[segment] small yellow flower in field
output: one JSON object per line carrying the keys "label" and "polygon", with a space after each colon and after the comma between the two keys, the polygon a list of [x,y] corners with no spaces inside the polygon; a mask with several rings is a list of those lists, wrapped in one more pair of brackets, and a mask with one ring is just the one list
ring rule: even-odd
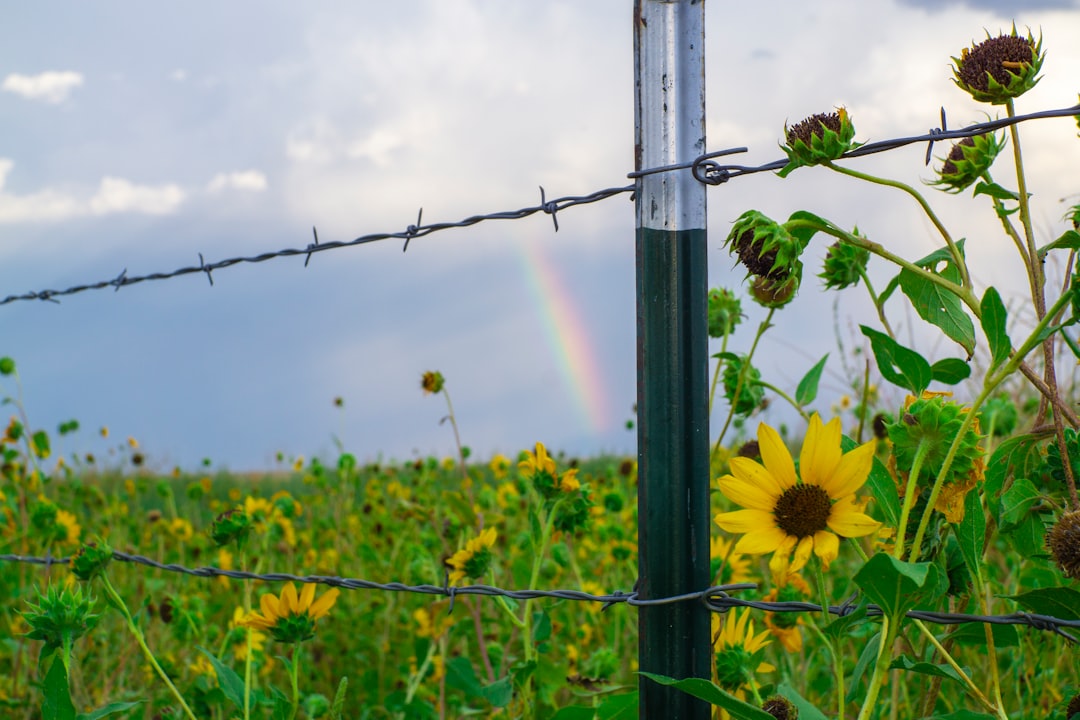
{"label": "small yellow flower in field", "polygon": [[246,660],[249,646],[247,634],[250,633],[250,648],[253,653],[263,651],[267,635],[259,630],[247,628],[243,624],[245,613],[242,607],[237,607],[234,611],[233,618],[228,625],[230,629],[244,628],[249,631],[240,636],[240,640],[232,644],[234,658],[239,661]]}
{"label": "small yellow flower in field", "polygon": [[103,438],[108,438],[109,434],[109,428],[106,426],[102,426],[99,431],[100,436]]}
{"label": "small yellow flower in field", "polygon": [[[227,548],[223,547],[218,549],[217,567],[222,570],[230,570],[234,569],[234,556]],[[231,579],[225,576],[218,576],[217,580],[221,585],[226,586],[230,585]]]}
{"label": "small yellow flower in field", "polygon": [[191,523],[184,518],[174,518],[168,525],[169,533],[176,539],[182,542],[190,541],[194,535]]}
{"label": "small yellow flower in field", "polygon": [[560,491],[569,493],[580,489],[581,485],[580,481],[577,479],[578,469],[574,468],[566,471],[559,477],[558,487]]}
{"label": "small yellow flower in field", "polygon": [[298,472],[302,471],[304,464],[304,460],[303,456],[298,456],[295,460],[292,467],[293,467],[294,472]]}
{"label": "small yellow flower in field", "polygon": [[[782,646],[789,652],[793,653],[800,652],[803,646],[801,632],[798,626],[803,622],[799,613],[766,613],[764,617],[765,624],[771,634],[778,639]],[[762,598],[763,602],[804,602],[811,594],[811,589],[804,579],[798,574],[791,574],[785,579],[785,583],[774,588]]]}
{"label": "small yellow flower in field", "polygon": [[133,436],[129,436],[127,440],[128,446],[132,449],[136,449],[140,446],[138,442]]}
{"label": "small yellow flower in field", "polygon": [[535,453],[525,452],[526,458],[519,462],[518,467],[523,474],[530,475],[534,475],[540,473],[546,473],[554,477],[556,473],[556,466],[554,460],[549,456],[543,443],[537,442],[535,448]]}
{"label": "small yellow flower in field", "polygon": [[62,542],[73,545],[78,544],[81,532],[81,528],[75,516],[72,513],[58,508],[55,519],[56,525],[64,530],[64,535]]}
{"label": "small yellow flower in field", "polygon": [[769,663],[760,661],[760,653],[770,641],[768,629],[754,635],[754,623],[750,620],[751,612],[749,608],[744,608],[741,613],[734,609],[729,610],[721,624],[720,615],[715,613],[712,615],[717,683],[726,690],[735,691],[750,683],[754,673],[774,672],[776,668]]}
{"label": "small yellow flower in field", "polygon": [[714,583],[722,585],[743,583],[748,581],[752,578],[750,560],[732,548],[734,544],[730,539],[715,536],[710,539],[710,547],[711,569]]}
{"label": "small yellow flower in field", "polygon": [[489,467],[496,479],[502,480],[506,477],[510,464],[510,459],[501,454],[495,454],[492,458],[489,464]]}
{"label": "small yellow flower in field", "polygon": [[495,529],[491,527],[482,531],[479,536],[468,541],[465,548],[456,552],[446,563],[453,569],[449,577],[450,584],[454,584],[466,578],[480,578],[488,571],[492,557],[491,549],[495,543],[497,536]]}
{"label": "small yellow flower in field", "polygon": [[412,615],[418,626],[416,632],[417,636],[437,640],[445,635],[455,623],[454,618],[446,612],[450,601],[441,601],[433,604],[431,608],[419,608]]}
{"label": "small yellow flower in field", "polygon": [[271,593],[263,594],[260,599],[260,612],[253,612],[240,622],[244,626],[267,631],[279,642],[297,643],[313,637],[316,622],[327,615],[341,592],[336,588],[332,588],[315,600],[315,584],[305,584],[298,597],[294,584],[288,583],[284,587],[279,597]]}
{"label": "small yellow flower in field", "polygon": [[842,453],[840,419],[836,418],[826,424],[814,413],[800,455],[800,469],[798,475],[791,455],[777,432],[763,423],[759,425],[758,442],[763,464],[743,457],[734,457],[729,461],[732,474],[721,477],[718,482],[724,495],[745,509],[717,514],[714,521],[726,531],[743,535],[734,550],[748,554],[773,553],[769,566],[775,576],[782,577],[805,566],[812,552],[820,558],[825,568],[839,555],[839,537],[860,537],[875,532],[881,524],[862,512],[856,503],[855,492],[866,482],[872,465],[876,442],[870,441],[847,453]]}
{"label": "small yellow flower in field", "polygon": [[205,676],[209,678],[216,678],[216,671],[213,666],[205,655],[199,654],[188,665],[189,670],[196,676]]}

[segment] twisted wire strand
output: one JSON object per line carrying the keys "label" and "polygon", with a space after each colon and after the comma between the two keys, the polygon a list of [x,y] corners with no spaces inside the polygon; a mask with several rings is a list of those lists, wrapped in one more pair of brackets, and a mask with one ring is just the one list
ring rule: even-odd
{"label": "twisted wire strand", "polygon": [[[739,599],[729,593],[757,589],[756,583],[743,583],[715,586],[698,591],[660,598],[642,598],[636,589],[629,592],[615,591],[602,595],[572,590],[511,590],[483,584],[451,586],[444,577],[444,585],[425,584],[413,585],[397,582],[382,583],[361,579],[322,575],[299,575],[288,573],[261,573],[205,567],[190,568],[176,563],[162,563],[144,556],[113,550],[113,560],[140,565],[164,571],[199,577],[224,577],[232,579],[317,584],[349,590],[370,590],[444,596],[451,600],[448,612],[452,612],[455,598],[462,595],[499,596],[519,600],[547,598],[570,601],[602,603],[602,611],[621,602],[633,607],[655,606],[698,600],[712,612],[723,613],[734,607],[746,607],[768,612],[789,613],[822,613],[822,607],[818,604],[797,601],[773,602]],[[1080,621],[1024,612],[993,616],[912,610],[907,612],[907,617],[937,624],[951,625],[970,623],[985,623],[1007,625],[1023,625],[1062,636],[1074,644],[1078,640],[1064,628],[1080,628]],[[0,555],[0,561],[52,566],[69,564],[70,557],[5,555]],[[884,611],[874,605],[858,606],[853,597],[840,606],[829,606],[828,613],[842,617],[864,608],[867,617],[881,617]]]}

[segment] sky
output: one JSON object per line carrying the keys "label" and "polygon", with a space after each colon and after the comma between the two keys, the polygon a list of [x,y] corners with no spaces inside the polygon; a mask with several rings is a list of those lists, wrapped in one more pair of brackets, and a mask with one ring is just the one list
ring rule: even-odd
{"label": "sky", "polygon": [[[634,155],[632,7],[630,0],[555,1],[435,0],[149,4],[131,0],[108,3],[20,3],[7,9],[0,38],[0,297],[170,269],[309,244],[314,225],[322,242],[406,229],[422,207],[424,223],[537,205],[542,186],[549,198],[626,185]],[[339,443],[365,462],[455,453],[445,399],[421,393],[421,373],[435,369],[444,374],[463,441],[481,459],[542,443],[571,455],[636,452],[636,433],[627,429],[636,394],[634,208],[624,195],[560,213],[557,234],[549,216],[493,221],[412,240],[406,253],[398,240],[286,259],[199,275],[0,307],[0,353],[18,362],[23,403],[33,426],[49,429],[74,417],[83,429],[56,442],[59,454],[105,452],[129,436],[138,440],[151,467],[194,469],[204,457],[223,470],[274,468],[276,455],[333,458]],[[978,105],[951,83],[951,55],[1013,24],[1041,32],[1048,55],[1040,84],[1017,103],[1019,113],[1071,106],[1080,90],[1080,3],[1067,1],[826,0],[813,3],[713,3],[706,8],[707,146],[750,148],[736,162],[755,165],[777,159],[784,125],[844,105],[862,142],[922,133],[935,126],[944,106],[952,128],[979,121],[998,110]],[[912,260],[937,249],[934,232],[909,199],[811,168],[782,179],[764,172],[708,190],[709,285],[744,292],[741,273],[721,246],[733,220],[752,207],[780,220],[803,208],[860,231]],[[816,277],[826,245],[819,239],[808,249],[806,279],[796,303],[776,315],[757,352],[764,379],[790,392],[811,364],[831,353],[817,407],[825,414],[847,390],[860,323],[875,322],[862,288],[824,294]],[[1038,231],[1045,241],[1062,233],[1065,207],[1077,201],[1080,145],[1072,119],[1029,122],[1021,130]],[[1015,273],[1015,253],[984,204],[927,190],[946,224],[967,241],[979,287],[995,284],[1020,309],[1025,282]],[[858,169],[915,183],[934,177],[923,165],[924,145],[859,160]],[[898,332],[931,358],[961,356],[897,305]],[[728,348],[745,353],[765,312],[745,299],[746,318]],[[871,263],[871,276],[882,288],[890,268]],[[778,423],[787,417],[776,402],[761,418]],[[719,402],[712,423],[719,428],[726,408]]]}

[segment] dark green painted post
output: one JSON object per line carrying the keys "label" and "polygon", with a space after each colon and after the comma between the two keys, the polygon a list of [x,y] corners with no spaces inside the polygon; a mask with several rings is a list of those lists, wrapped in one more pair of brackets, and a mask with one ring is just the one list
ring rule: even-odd
{"label": "dark green painted post", "polygon": [[[708,390],[706,189],[687,169],[644,176],[637,180],[636,199],[639,509],[639,594],[645,600],[704,590],[709,584],[709,437],[707,403]],[[704,0],[635,0],[636,170],[687,162],[705,152]],[[639,669],[679,678],[710,677],[712,657],[709,613],[700,602],[687,602],[639,608]],[[641,678],[640,717],[649,720],[708,720],[711,707],[681,692]]]}

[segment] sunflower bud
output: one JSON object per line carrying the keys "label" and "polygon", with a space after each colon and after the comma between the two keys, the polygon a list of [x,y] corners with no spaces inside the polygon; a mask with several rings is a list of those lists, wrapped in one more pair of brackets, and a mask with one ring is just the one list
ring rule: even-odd
{"label": "sunflower bud", "polygon": [[796,261],[795,271],[783,278],[757,277],[751,285],[751,295],[761,306],[769,308],[782,308],[793,300],[799,288],[801,282],[802,270],[802,262]]}
{"label": "sunflower bud", "polygon": [[798,720],[799,714],[798,708],[791,702],[782,696],[776,695],[767,699],[762,705],[763,710],[778,720]]}
{"label": "sunflower bud", "polygon": [[1063,575],[1074,580],[1080,580],[1080,511],[1075,510],[1066,513],[1058,520],[1048,533],[1046,539],[1046,544]]}
{"label": "sunflower bud", "polygon": [[958,193],[969,187],[986,173],[1004,146],[1003,136],[999,137],[992,133],[986,133],[962,139],[954,145],[938,172],[939,179],[930,184],[937,186],[945,192]]}
{"label": "sunflower bud", "polygon": [[82,545],[76,555],[71,558],[70,568],[79,580],[88,581],[103,573],[112,558],[112,549],[102,542],[98,543],[91,542]]}
{"label": "sunflower bud", "polygon": [[1080,714],[1080,694],[1076,694],[1069,702],[1066,709],[1065,716],[1066,720],[1069,720],[1075,716]]}
{"label": "sunflower bud", "polygon": [[[819,275],[825,282],[825,289],[842,289],[857,285],[866,268],[870,255],[869,251],[851,244],[843,242],[837,242],[828,249],[824,262],[823,272]],[[856,228],[855,233],[859,234]]]}
{"label": "sunflower bud", "polygon": [[769,218],[756,210],[745,211],[736,221],[724,243],[731,253],[738,255],[740,261],[747,269],[749,274],[783,279],[787,277],[805,248],[804,243],[790,233],[785,226]]}
{"label": "sunflower bud", "polygon": [[1018,35],[1014,25],[1011,34],[988,37],[984,42],[962,50],[960,58],[952,58],[954,65],[954,82],[977,101],[999,105],[1028,91],[1039,81],[1038,75],[1045,57],[1042,51],[1042,39],[1036,41],[1029,31],[1027,38]]}
{"label": "sunflower bud", "polygon": [[855,131],[846,109],[841,107],[834,113],[820,113],[809,117],[790,127],[785,124],[785,133],[786,145],[781,146],[788,157],[788,164],[778,172],[783,178],[798,167],[817,165],[840,158],[845,153],[861,145],[853,142]]}
{"label": "sunflower bud", "polygon": [[709,291],[708,300],[708,332],[710,337],[719,338],[730,335],[742,319],[741,306],[740,300],[735,296],[733,292],[725,288],[715,288]]}
{"label": "sunflower bud", "polygon": [[425,394],[436,394],[442,390],[445,382],[443,375],[437,371],[427,371],[422,376],[421,387]]}
{"label": "sunflower bud", "polygon": [[60,589],[54,585],[48,588],[45,593],[38,592],[38,604],[27,603],[30,609],[22,614],[31,629],[25,636],[31,639],[43,641],[48,648],[59,648],[63,650],[65,658],[69,658],[73,642],[96,626],[99,616],[92,613],[95,600],[88,594],[84,595],[78,586],[74,590]]}
{"label": "sunflower bud", "polygon": [[213,522],[210,529],[211,538],[218,547],[224,546],[235,541],[238,548],[242,548],[251,530],[251,519],[241,508],[234,508],[218,516]]}
{"label": "sunflower bud", "polygon": [[[748,415],[761,405],[764,400],[764,391],[760,384],[760,372],[747,362],[746,358],[732,353],[726,353],[722,355],[725,362],[722,380],[724,391],[724,396],[728,403],[734,405],[734,411],[736,415]],[[742,381],[740,386],[740,376],[743,376]],[[739,394],[736,399],[736,390]]]}

